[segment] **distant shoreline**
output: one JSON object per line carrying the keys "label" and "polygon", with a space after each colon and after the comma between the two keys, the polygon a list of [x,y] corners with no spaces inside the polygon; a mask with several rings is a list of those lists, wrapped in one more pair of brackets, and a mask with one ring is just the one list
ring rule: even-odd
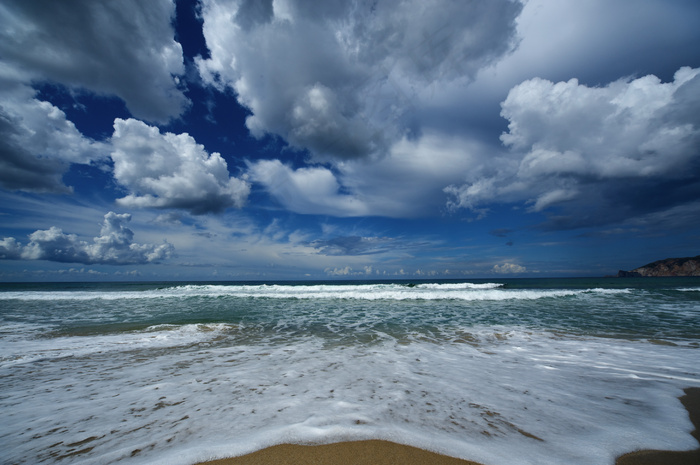
{"label": "distant shoreline", "polygon": [[629,271],[619,270],[617,276],[622,278],[639,277],[700,277],[700,255],[694,257],[672,258],[662,259],[634,269]]}

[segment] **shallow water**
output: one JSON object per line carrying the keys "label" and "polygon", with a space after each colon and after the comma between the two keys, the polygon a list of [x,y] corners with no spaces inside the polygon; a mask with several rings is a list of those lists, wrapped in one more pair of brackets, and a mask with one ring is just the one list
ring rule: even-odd
{"label": "shallow water", "polygon": [[280,442],[323,442],[377,437],[487,463],[612,464],[616,455],[639,448],[687,449],[696,447],[687,415],[677,398],[685,387],[700,386],[700,281],[691,279],[533,279],[465,282],[339,283],[0,284],[0,407],[5,417],[0,428],[0,444],[6,463],[192,463],[198,460],[245,453]]}

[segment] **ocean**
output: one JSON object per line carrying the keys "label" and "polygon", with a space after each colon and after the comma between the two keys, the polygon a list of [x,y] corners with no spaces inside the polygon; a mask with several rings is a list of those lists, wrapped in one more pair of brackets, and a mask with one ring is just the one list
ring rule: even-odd
{"label": "ocean", "polygon": [[694,449],[697,445],[687,413],[678,399],[684,388],[700,386],[700,280],[691,278],[587,279],[501,279],[456,281],[217,283],[110,283],[0,284],[0,464],[186,464],[249,452],[280,443],[325,443],[348,440],[383,439],[489,464],[613,464],[615,456],[638,449]]}

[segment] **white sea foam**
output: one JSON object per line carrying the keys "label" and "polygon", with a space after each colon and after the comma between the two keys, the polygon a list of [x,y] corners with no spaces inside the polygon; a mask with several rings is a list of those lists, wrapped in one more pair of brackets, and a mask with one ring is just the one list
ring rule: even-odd
{"label": "white sea foam", "polygon": [[22,363],[71,357],[86,357],[96,354],[103,354],[133,350],[161,349],[186,346],[196,343],[203,343],[231,331],[237,327],[226,324],[189,324],[180,326],[174,325],[154,325],[144,330],[96,336],[66,336],[46,338],[28,336],[29,331],[22,332],[19,326],[8,326],[6,331],[15,333],[11,336],[0,339],[0,368]]}
{"label": "white sea foam", "polygon": [[[389,337],[370,345],[328,346],[320,337],[308,336],[284,343],[212,344],[209,335],[218,331],[189,326],[181,328],[152,328],[142,334],[151,340],[160,332],[182,338],[177,346],[135,340],[138,334],[125,338],[134,350],[40,360],[3,369],[1,407],[5,418],[0,434],[7,446],[4,460],[36,462],[54,453],[64,463],[157,463],[179,465],[229,455],[238,455],[280,442],[329,442],[341,440],[381,438],[491,464],[611,464],[616,455],[639,448],[688,449],[697,445],[689,433],[692,427],[677,397],[686,386],[700,386],[696,350],[625,341],[588,338],[568,338],[516,328],[471,327],[476,343],[413,341],[406,343]],[[83,345],[118,344],[108,336],[94,336],[95,342],[79,338]],[[192,333],[201,344],[184,344],[186,333]],[[69,453],[93,448],[75,456]],[[31,424],[31,434],[23,434]]]}

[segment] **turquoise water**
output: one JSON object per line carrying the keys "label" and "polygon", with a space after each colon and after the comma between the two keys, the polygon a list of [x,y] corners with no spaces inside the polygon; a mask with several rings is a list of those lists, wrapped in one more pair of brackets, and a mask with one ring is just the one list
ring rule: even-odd
{"label": "turquoise water", "polygon": [[685,387],[700,385],[700,280],[690,278],[648,279],[593,279],[589,278],[395,282],[0,284],[0,407],[7,418],[0,427],[0,444],[8,463],[182,463],[243,453],[281,442],[321,442],[374,438],[387,439],[486,463],[613,463],[615,455],[639,448],[695,448],[689,420],[677,398]]}

